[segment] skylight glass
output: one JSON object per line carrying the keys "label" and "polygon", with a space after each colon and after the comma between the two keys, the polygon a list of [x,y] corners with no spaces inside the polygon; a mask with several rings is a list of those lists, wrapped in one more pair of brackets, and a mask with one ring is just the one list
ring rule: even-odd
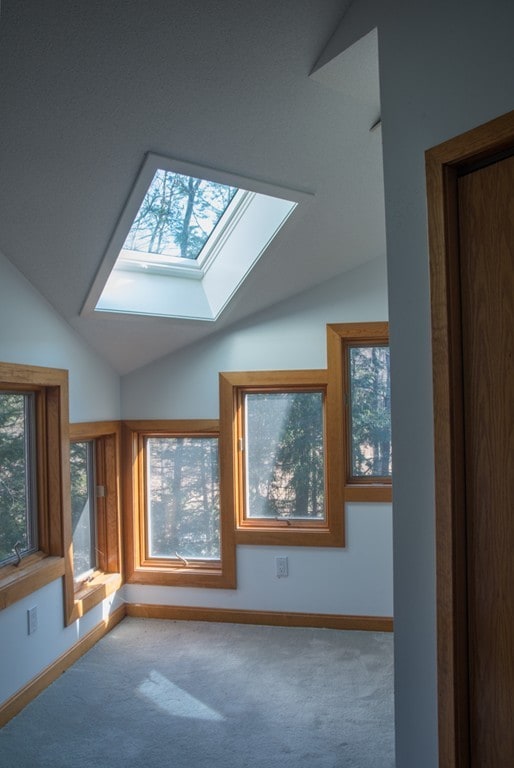
{"label": "skylight glass", "polygon": [[148,153],[116,226],[82,311],[120,313],[214,321],[218,318],[254,266],[299,204],[306,205],[313,194],[278,187],[269,183]]}
{"label": "skylight glass", "polygon": [[158,168],[145,195],[123,246],[124,251],[145,253],[187,260],[196,260],[238,191],[235,187]]}

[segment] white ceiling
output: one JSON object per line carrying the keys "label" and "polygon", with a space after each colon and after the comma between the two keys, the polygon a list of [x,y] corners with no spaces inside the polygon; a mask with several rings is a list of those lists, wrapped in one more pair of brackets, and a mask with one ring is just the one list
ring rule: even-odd
{"label": "white ceiling", "polygon": [[[369,131],[379,114],[376,36],[371,35],[315,72],[315,64],[340,21],[349,0],[72,0],[2,0],[0,25],[0,249],[54,307],[120,373],[128,372],[373,258],[385,254],[381,143],[380,130]],[[150,151],[285,187],[315,193],[314,202],[299,220],[288,222],[219,320],[215,323],[129,316],[80,316],[80,311],[146,153]]]}

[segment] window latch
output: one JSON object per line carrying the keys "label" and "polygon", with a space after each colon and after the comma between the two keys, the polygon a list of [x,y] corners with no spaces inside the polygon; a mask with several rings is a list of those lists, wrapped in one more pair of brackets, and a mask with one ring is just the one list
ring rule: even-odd
{"label": "window latch", "polygon": [[15,567],[18,567],[20,563],[22,558],[21,557],[20,551],[21,543],[17,541],[13,548],[13,550],[15,553],[17,557],[17,561],[14,563]]}

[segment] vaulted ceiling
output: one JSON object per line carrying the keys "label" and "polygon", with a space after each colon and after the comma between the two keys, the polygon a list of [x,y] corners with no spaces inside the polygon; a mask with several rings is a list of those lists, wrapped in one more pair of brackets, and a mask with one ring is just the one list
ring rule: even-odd
{"label": "vaulted ceiling", "polygon": [[[0,249],[53,306],[120,374],[134,369],[385,253],[381,143],[380,130],[369,130],[379,116],[376,38],[370,37],[320,66],[316,65],[343,16],[349,0],[56,0],[2,0],[0,20]],[[145,156],[148,151],[315,195],[306,211],[287,223],[216,323],[121,315],[80,314],[117,222]]]}

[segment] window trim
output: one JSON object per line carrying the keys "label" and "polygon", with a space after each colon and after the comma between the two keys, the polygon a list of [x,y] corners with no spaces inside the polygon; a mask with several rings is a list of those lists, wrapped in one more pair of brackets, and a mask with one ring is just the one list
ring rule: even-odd
{"label": "window trim", "polygon": [[[326,370],[289,370],[282,371],[224,372],[219,374],[221,429],[221,471],[224,484],[227,489],[226,500],[228,510],[234,521],[236,543],[241,544],[286,545],[293,546],[325,546],[344,547],[344,506],[337,485],[337,476],[333,476],[329,459],[332,449],[333,431],[329,429],[328,408],[328,375]],[[241,437],[241,411],[240,402],[241,394],[249,390],[266,392],[299,391],[323,391],[325,395],[325,512],[325,520],[293,520],[283,521],[245,518],[243,492],[244,487],[243,472],[243,458],[237,446]]]}
{"label": "window trim", "polygon": [[388,322],[327,324],[328,387],[327,408],[327,419],[331,436],[329,462],[332,477],[339,477],[338,486],[341,490],[343,502],[392,502],[392,480],[388,478],[361,478],[355,479],[349,477],[349,422],[348,406],[345,401],[349,402],[348,391],[348,348],[352,346],[383,346],[389,343]]}
{"label": "window trim", "polygon": [[38,551],[23,557],[18,566],[10,563],[0,567],[0,610],[27,596],[63,575],[69,555],[67,547],[70,511],[69,496],[69,458],[67,450],[68,432],[68,371],[60,369],[1,362],[0,367],[0,391],[35,392],[36,452],[36,482],[38,529]]}
{"label": "window trim", "polygon": [[[236,570],[234,534],[232,520],[226,513],[225,493],[221,468],[221,441],[219,420],[140,420],[123,422],[124,488],[124,532],[126,575],[126,583],[148,584],[170,586],[188,586],[232,589],[236,588]],[[220,565],[209,561],[196,561],[185,565],[180,562],[159,558],[144,559],[145,517],[145,465],[143,447],[145,437],[215,437],[219,440],[220,461]]]}
{"label": "window trim", "polygon": [[73,546],[71,524],[71,487],[70,491],[70,555],[65,574],[65,601],[66,625],[70,624],[82,616],[122,586],[123,578],[121,530],[120,478],[121,468],[121,427],[118,421],[88,422],[70,424],[70,442],[94,441],[94,445],[96,485],[105,486],[105,497],[95,498],[95,511],[98,537],[97,542],[98,550],[103,553],[99,558],[98,567],[86,582],[75,583],[73,569]]}

